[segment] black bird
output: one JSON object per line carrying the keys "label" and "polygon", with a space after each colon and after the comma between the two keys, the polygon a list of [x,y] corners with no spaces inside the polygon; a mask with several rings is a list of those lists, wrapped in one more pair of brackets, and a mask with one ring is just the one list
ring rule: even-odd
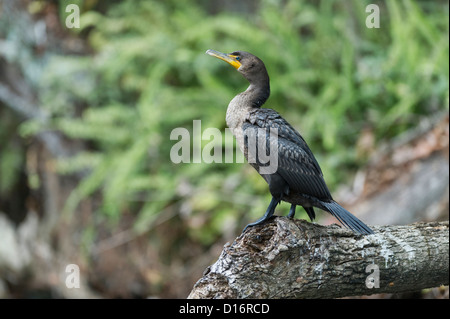
{"label": "black bird", "polygon": [[[268,184],[272,199],[264,215],[254,223],[250,223],[244,228],[244,232],[249,227],[261,224],[271,217],[281,200],[292,204],[288,216],[294,218],[296,206],[299,205],[303,207],[313,222],[315,215],[313,207],[317,207],[328,212],[353,231],[362,234],[372,234],[373,232],[370,228],[337,203],[333,199],[323,177],[321,169],[309,147],[301,135],[284,119],[274,110],[261,107],[269,97],[270,93],[269,77],[264,64],[259,58],[247,52],[238,51],[227,54],[212,50],[207,50],[206,53],[230,64],[248,80],[250,84],[247,90],[235,96],[229,104],[226,115],[226,121],[228,126],[232,131],[242,152],[247,160],[260,174]],[[268,154],[269,147],[276,154],[270,154],[270,161],[262,157]],[[270,162],[275,162],[277,169],[271,171]]]}

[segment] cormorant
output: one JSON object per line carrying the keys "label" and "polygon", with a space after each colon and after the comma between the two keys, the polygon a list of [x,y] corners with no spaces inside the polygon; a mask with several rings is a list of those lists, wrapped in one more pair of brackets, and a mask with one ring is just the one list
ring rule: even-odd
{"label": "cormorant", "polygon": [[[337,203],[333,199],[323,177],[321,169],[312,152],[303,138],[293,127],[274,110],[261,107],[269,97],[270,93],[269,77],[264,64],[259,58],[245,51],[237,51],[227,54],[212,50],[206,50],[207,54],[220,59],[230,64],[248,80],[250,84],[247,90],[234,97],[229,104],[226,114],[226,123],[233,133],[240,148],[248,162],[258,171],[268,184],[272,199],[264,215],[254,223],[250,223],[244,228],[244,232],[249,227],[261,224],[271,217],[281,200],[292,204],[288,215],[291,219],[295,214],[296,205],[302,206],[312,221],[315,217],[314,206],[327,211],[354,232],[362,234],[372,234],[373,232],[370,228]],[[275,151],[270,158],[277,164],[276,171],[263,171],[268,162],[261,159],[263,155],[267,155],[268,147],[272,152],[272,146]],[[259,153],[263,147],[267,153]]]}

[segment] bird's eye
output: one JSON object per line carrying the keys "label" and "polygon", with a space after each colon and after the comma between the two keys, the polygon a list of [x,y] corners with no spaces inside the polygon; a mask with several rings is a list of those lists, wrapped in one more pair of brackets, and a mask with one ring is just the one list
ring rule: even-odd
{"label": "bird's eye", "polygon": [[241,59],[241,57],[238,56],[234,58],[237,60],[238,61],[242,60]]}

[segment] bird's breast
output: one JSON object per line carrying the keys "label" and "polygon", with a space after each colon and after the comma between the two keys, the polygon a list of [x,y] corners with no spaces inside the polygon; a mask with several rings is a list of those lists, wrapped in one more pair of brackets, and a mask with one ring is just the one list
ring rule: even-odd
{"label": "bird's breast", "polygon": [[247,106],[244,100],[242,100],[242,96],[238,95],[229,103],[228,108],[226,114],[226,121],[227,125],[230,129],[235,137],[238,145],[243,152],[244,150],[244,136],[242,127],[244,122],[248,117],[249,112],[252,108],[251,106]]}

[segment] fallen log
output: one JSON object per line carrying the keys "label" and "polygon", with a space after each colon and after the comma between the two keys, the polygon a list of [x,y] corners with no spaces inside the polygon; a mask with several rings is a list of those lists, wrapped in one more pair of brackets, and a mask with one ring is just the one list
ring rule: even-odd
{"label": "fallen log", "polygon": [[322,226],[302,220],[294,220],[284,217],[276,217],[263,225],[251,228],[232,243],[225,246],[217,262],[207,268],[203,276],[195,285],[188,298],[331,298],[381,293],[395,293],[413,291],[449,284],[449,222],[417,223],[405,226],[372,226],[376,234],[365,236],[357,235],[336,225]]}

